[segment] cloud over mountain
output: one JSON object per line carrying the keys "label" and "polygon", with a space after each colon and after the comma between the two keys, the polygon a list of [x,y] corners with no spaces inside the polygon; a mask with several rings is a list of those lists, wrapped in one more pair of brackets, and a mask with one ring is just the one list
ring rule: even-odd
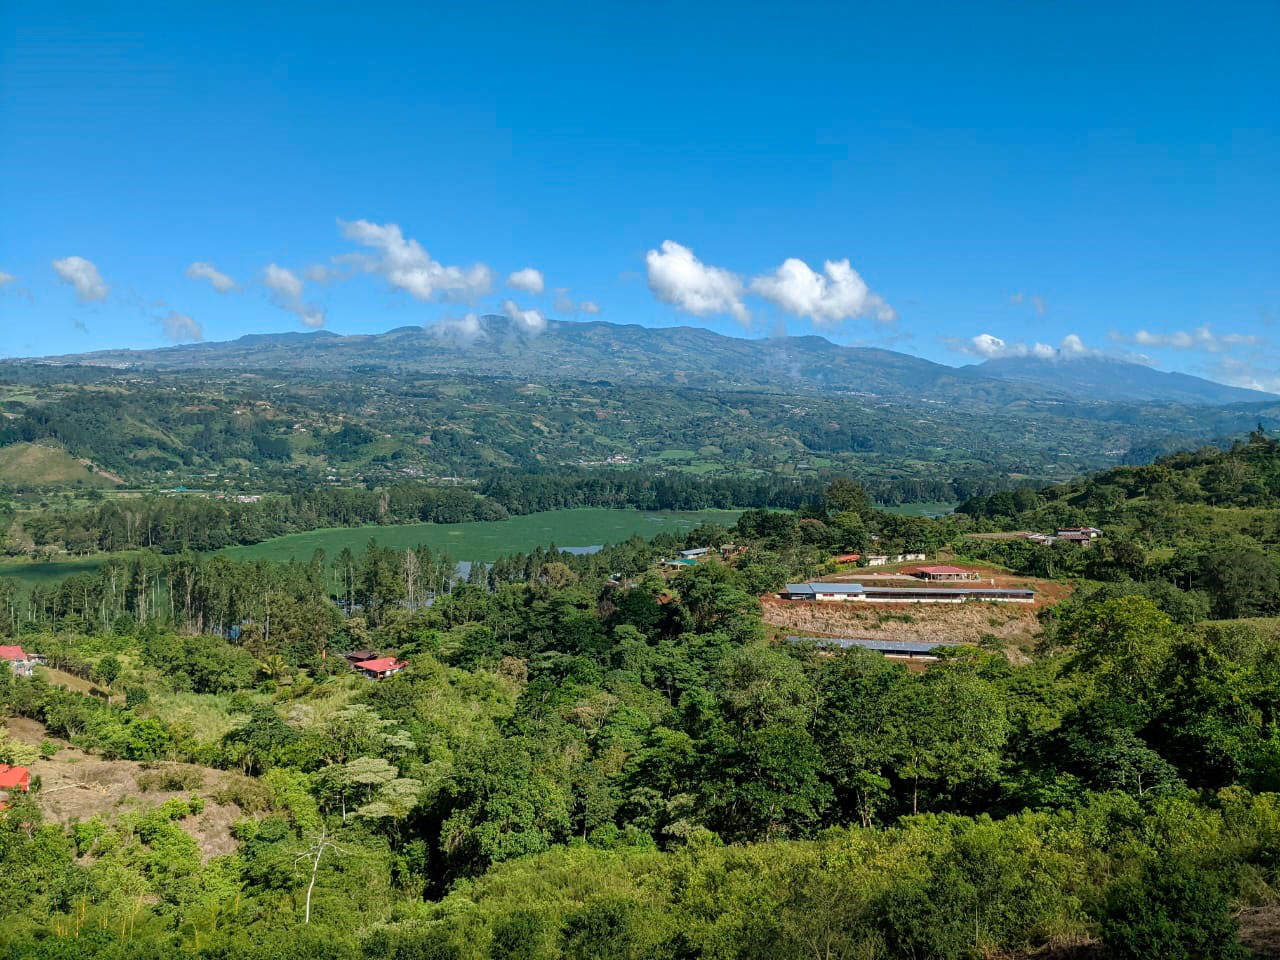
{"label": "cloud over mountain", "polygon": [[773,273],[757,277],[751,282],[750,289],[781,309],[797,316],[807,317],[820,326],[832,326],[847,320],[871,315],[879,322],[892,323],[897,315],[881,296],[873,292],[847,259],[825,262],[822,274],[817,273],[802,260],[788,257]]}
{"label": "cloud over mountain", "polygon": [[744,325],[750,324],[750,313],[743,302],[744,284],[737,275],[725,269],[705,264],[696,257],[690,249],[670,240],[665,240],[659,250],[650,250],[646,255],[648,285],[658,299],[695,316],[703,317],[715,314],[728,314]]}
{"label": "cloud over mountain", "polygon": [[70,256],[52,261],[51,266],[63,282],[72,285],[75,289],[77,297],[81,302],[91,302],[105,300],[109,289],[103,280],[95,264],[84,258],[77,256]]}
{"label": "cloud over mountain", "polygon": [[216,269],[213,264],[206,262],[194,262],[187,267],[185,273],[190,279],[205,280],[219,293],[227,293],[237,289],[237,285],[232,278]]}
{"label": "cloud over mountain", "polygon": [[540,294],[544,291],[545,283],[543,274],[537,269],[530,267],[526,267],[510,274],[507,278],[507,285],[530,294]]}
{"label": "cloud over mountain", "polygon": [[291,271],[272,262],[263,269],[262,282],[268,288],[270,300],[279,307],[296,315],[304,326],[314,329],[322,328],[326,321],[326,314],[322,309],[302,302],[303,282]]}
{"label": "cloud over mountain", "polygon": [[481,262],[468,267],[445,265],[433,259],[415,239],[405,237],[400,227],[395,223],[378,224],[362,219],[354,221],[338,221],[343,235],[349,240],[378,251],[378,255],[366,257],[364,264],[366,271],[380,274],[394,288],[406,291],[415,298],[424,301],[442,300],[473,301],[489,293],[493,284],[492,270]]}

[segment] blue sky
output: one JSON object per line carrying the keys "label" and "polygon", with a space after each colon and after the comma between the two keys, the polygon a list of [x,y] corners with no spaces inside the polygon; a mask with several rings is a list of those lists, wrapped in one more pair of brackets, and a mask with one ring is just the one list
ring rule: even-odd
{"label": "blue sky", "polygon": [[1008,352],[1140,354],[1159,366],[1280,391],[1280,57],[1280,4],[1060,4],[891,5],[807,4],[488,5],[42,4],[20,0],[0,8],[0,353],[33,355],[317,327],[352,334],[515,309],[534,330],[548,317],[705,326],[743,336],[817,332],[838,342],[883,345],[954,364]]}

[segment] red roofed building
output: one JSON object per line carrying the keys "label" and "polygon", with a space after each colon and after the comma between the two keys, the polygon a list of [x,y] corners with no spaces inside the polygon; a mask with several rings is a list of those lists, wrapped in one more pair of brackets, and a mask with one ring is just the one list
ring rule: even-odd
{"label": "red roofed building", "polygon": [[30,790],[30,772],[28,768],[24,767],[10,766],[6,764],[0,764],[0,790],[6,791],[19,790],[26,792]]}
{"label": "red roofed building", "polygon": [[846,553],[833,556],[833,562],[838,564],[847,563],[857,563],[861,558],[861,554],[855,553]]}
{"label": "red roofed building", "polygon": [[8,663],[13,672],[21,676],[30,676],[36,659],[33,655],[24,652],[20,645],[0,645],[0,659]]}
{"label": "red roofed building", "polygon": [[931,566],[924,566],[917,568],[914,575],[921,579],[936,581],[951,581],[974,580],[980,578],[977,572],[963,568],[946,565],[935,565]]}
{"label": "red roofed building", "polygon": [[395,674],[407,666],[406,662],[397,660],[393,657],[384,657],[354,663],[353,666],[372,679],[378,679]]}

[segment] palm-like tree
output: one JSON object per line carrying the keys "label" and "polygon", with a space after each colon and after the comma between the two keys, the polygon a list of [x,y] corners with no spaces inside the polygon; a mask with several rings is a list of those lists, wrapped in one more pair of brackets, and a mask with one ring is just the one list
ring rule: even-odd
{"label": "palm-like tree", "polygon": [[265,658],[259,665],[259,669],[272,680],[278,684],[290,676],[291,669],[288,663],[278,654],[274,654]]}

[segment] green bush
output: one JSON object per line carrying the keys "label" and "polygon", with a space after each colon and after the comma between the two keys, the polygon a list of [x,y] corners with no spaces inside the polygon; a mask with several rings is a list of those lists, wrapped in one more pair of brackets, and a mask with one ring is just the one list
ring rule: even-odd
{"label": "green bush", "polygon": [[1119,960],[1237,960],[1246,956],[1237,939],[1237,925],[1217,877],[1172,858],[1145,862],[1138,877],[1118,882],[1108,892],[1102,924],[1103,940],[1110,956]]}

